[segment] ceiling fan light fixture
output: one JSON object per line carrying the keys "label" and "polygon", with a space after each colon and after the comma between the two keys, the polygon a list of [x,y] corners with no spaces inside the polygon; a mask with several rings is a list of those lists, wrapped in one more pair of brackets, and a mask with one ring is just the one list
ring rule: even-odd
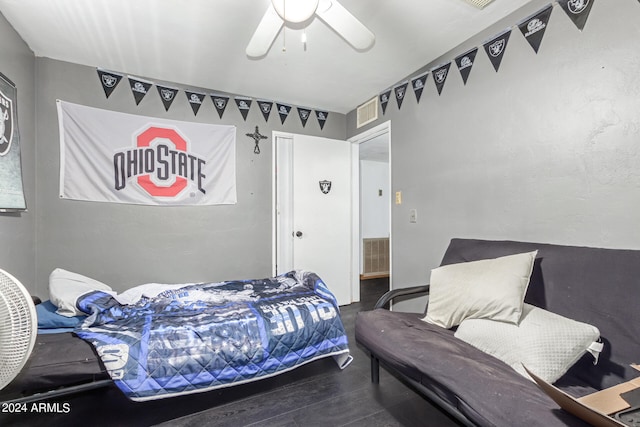
{"label": "ceiling fan light fixture", "polygon": [[314,15],[318,7],[319,0],[271,0],[273,6],[277,13],[284,21],[292,23],[300,23],[308,20]]}
{"label": "ceiling fan light fixture", "polygon": [[[280,31],[289,23],[303,23],[307,24],[316,16],[353,47],[357,50],[364,51],[372,47],[375,42],[375,35],[336,0],[272,0],[247,46],[246,55],[252,58],[259,58],[267,54]],[[293,28],[304,28],[299,26]]]}

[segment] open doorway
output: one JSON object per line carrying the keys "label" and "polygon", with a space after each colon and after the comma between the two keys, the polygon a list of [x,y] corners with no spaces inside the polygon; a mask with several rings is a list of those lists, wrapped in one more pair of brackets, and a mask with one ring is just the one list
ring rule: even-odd
{"label": "open doorway", "polygon": [[350,139],[351,142],[358,145],[359,197],[359,257],[360,261],[359,272],[361,292],[361,300],[366,299],[368,295],[379,295],[381,291],[385,291],[391,288],[391,185],[390,148],[390,121]]}

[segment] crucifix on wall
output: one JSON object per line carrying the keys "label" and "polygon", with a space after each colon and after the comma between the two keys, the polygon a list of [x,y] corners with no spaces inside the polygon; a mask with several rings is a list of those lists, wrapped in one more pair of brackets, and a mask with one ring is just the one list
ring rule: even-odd
{"label": "crucifix on wall", "polygon": [[259,133],[259,127],[257,126],[256,125],[254,133],[248,133],[245,135],[253,139],[255,143],[254,152],[256,154],[260,154],[259,142],[263,139],[267,139],[268,137]]}

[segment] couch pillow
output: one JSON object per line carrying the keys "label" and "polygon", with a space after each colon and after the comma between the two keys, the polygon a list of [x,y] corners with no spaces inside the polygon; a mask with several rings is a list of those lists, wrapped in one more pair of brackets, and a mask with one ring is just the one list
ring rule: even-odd
{"label": "couch pillow", "polygon": [[467,319],[461,323],[454,335],[458,338],[487,353],[503,361],[523,376],[531,379],[524,369],[523,364],[531,372],[548,382],[552,383],[565,374],[570,367],[588,351],[592,352],[601,350],[601,344],[596,342],[601,334],[595,326],[573,320],[525,303],[521,319],[518,325],[486,319]]}
{"label": "couch pillow", "polygon": [[465,318],[489,318],[506,322],[515,323],[519,321],[525,296],[537,251],[512,255],[497,258],[454,264],[439,267],[431,271],[429,299],[425,321],[441,326],[447,329],[460,324]]}
{"label": "couch pillow", "polygon": [[97,290],[111,292],[112,288],[105,284],[85,276],[59,268],[57,268],[50,274],[49,281],[49,292],[51,302],[58,307],[57,313],[63,316],[71,317],[86,314],[77,309],[76,304],[77,298],[86,293]]}

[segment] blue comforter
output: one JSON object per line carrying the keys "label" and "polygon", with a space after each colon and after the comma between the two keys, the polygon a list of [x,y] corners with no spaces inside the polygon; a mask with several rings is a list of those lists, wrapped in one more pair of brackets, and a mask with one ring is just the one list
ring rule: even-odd
{"label": "blue comforter", "polygon": [[189,285],[184,287],[171,286],[151,297],[142,295],[134,304],[122,304],[112,295],[98,291],[84,295],[77,302],[78,308],[90,315],[74,332],[91,343],[96,349],[115,384],[132,400],[142,401],[214,389],[274,375],[319,358],[333,356],[343,368],[350,360],[347,338],[339,314],[337,302],[322,280],[314,273],[297,271],[273,278]]}

